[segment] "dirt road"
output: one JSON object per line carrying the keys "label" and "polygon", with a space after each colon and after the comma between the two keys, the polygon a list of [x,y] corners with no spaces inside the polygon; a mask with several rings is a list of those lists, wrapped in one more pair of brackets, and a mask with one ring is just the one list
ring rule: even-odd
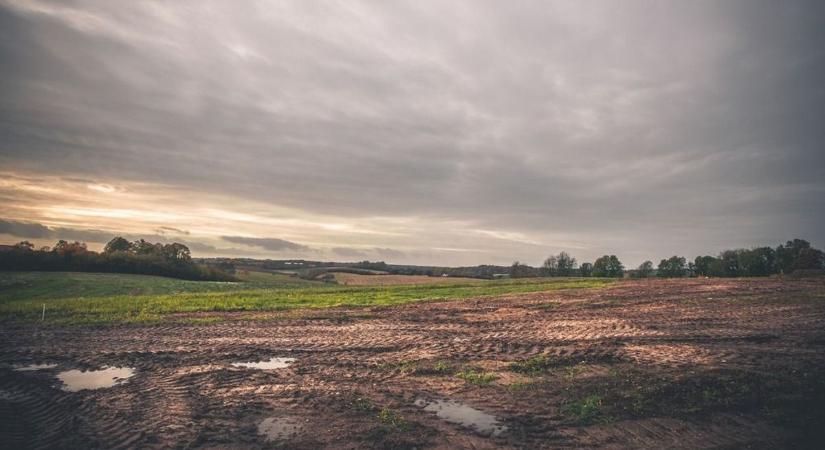
{"label": "dirt road", "polygon": [[[825,436],[825,280],[688,280],[625,281],[602,290],[543,293],[440,303],[421,303],[392,308],[309,311],[296,318],[226,314],[226,320],[217,323],[45,328],[29,325],[4,325],[0,331],[0,438],[6,448],[425,448],[740,448],[815,447]],[[80,370],[121,368],[109,388],[68,391],[89,382]],[[279,368],[264,370],[235,364],[276,358],[294,358],[274,361]]]}

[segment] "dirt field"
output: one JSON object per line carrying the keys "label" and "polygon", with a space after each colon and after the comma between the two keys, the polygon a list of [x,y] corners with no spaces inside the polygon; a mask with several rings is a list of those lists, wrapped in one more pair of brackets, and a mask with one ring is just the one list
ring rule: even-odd
{"label": "dirt field", "polygon": [[433,284],[445,284],[480,283],[479,279],[455,277],[436,277],[413,275],[366,275],[337,272],[332,273],[336,281],[341,285],[358,286],[393,285],[410,285]]}
{"label": "dirt field", "polygon": [[[825,436],[825,280],[691,280],[625,281],[600,290],[536,293],[490,299],[416,304],[384,309],[316,310],[296,319],[244,320],[244,314],[227,314],[228,321],[198,325],[173,324],[38,329],[35,325],[5,325],[0,332],[0,437],[4,448],[192,448],[476,448],[817,448]],[[96,369],[104,366],[134,369],[134,375],[111,388],[65,392],[57,378],[70,369]],[[232,364],[274,357],[295,358],[270,371]],[[57,364],[28,371],[12,370],[12,365]]]}

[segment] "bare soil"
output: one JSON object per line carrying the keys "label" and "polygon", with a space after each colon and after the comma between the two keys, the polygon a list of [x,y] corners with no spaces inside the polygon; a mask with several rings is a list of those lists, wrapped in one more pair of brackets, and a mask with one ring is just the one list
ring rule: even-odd
{"label": "bare soil", "polygon": [[[383,309],[335,309],[295,316],[227,314],[218,323],[46,328],[30,325],[3,325],[0,334],[0,446],[6,448],[441,448],[820,448],[825,439],[825,279],[724,280],[714,279],[624,281],[602,290],[541,293],[438,303],[422,303]],[[422,408],[420,400],[448,399],[495,416],[507,429],[494,437],[444,420]],[[104,367],[134,367],[136,375],[111,388],[73,392],[61,390],[55,374],[62,370]],[[265,371],[231,365],[240,361],[268,360],[273,357],[296,358],[288,368]],[[57,363],[59,367],[23,372],[11,370],[13,364]],[[258,432],[280,428],[287,430],[268,441]]]}
{"label": "bare soil", "polygon": [[414,285],[447,284],[478,283],[479,279],[456,277],[435,277],[419,275],[367,275],[339,272],[332,272],[336,281],[341,285],[358,286]]}

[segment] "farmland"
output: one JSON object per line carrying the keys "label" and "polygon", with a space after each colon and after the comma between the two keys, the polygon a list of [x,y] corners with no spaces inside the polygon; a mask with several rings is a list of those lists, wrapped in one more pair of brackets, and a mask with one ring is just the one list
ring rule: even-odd
{"label": "farmland", "polygon": [[[343,286],[260,272],[240,272],[241,282],[198,282],[137,275],[17,272],[8,272],[0,275],[0,321],[36,321],[44,318],[42,311],[45,305],[45,322],[57,324],[147,322],[175,318],[181,313],[248,312],[284,311],[307,308],[390,306],[420,301],[439,301],[553,290],[601,287],[613,281],[602,279],[547,279],[491,281],[462,279],[457,282],[410,285],[396,284],[389,286]],[[439,282],[443,278],[430,278]]]}
{"label": "farmland", "polygon": [[[823,437],[825,389],[825,283],[822,279],[762,279],[589,280],[536,280],[483,282],[449,285],[355,287],[318,284],[288,287],[226,287],[208,292],[157,293],[111,296],[107,289],[89,305],[73,295],[49,302],[58,318],[38,323],[35,308],[46,300],[32,292],[4,302],[0,360],[0,438],[14,448],[90,447],[129,448],[203,447],[260,448],[734,448],[814,447]],[[67,375],[107,367],[124,377],[109,388],[73,392]],[[109,311],[87,325],[73,302]],[[134,322],[124,311],[138,307],[148,310],[149,320]],[[111,305],[126,301],[126,310]]]}

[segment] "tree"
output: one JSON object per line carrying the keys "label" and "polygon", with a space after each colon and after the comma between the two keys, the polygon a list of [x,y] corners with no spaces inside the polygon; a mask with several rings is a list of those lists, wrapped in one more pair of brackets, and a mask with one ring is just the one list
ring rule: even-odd
{"label": "tree", "polygon": [[181,261],[190,261],[191,259],[190,251],[188,247],[182,244],[178,243],[173,243],[162,246],[162,252],[163,256],[168,260]]}
{"label": "tree", "polygon": [[26,240],[24,240],[14,245],[15,248],[19,250],[30,251],[34,250],[34,244]]}
{"label": "tree", "polygon": [[547,276],[556,276],[558,272],[558,260],[556,256],[551,255],[543,262],[542,269],[543,274]]}
{"label": "tree", "polygon": [[71,243],[64,240],[59,240],[51,250],[61,256],[71,256],[79,254],[86,253],[87,249],[86,244],[81,242],[76,241]]}
{"label": "tree", "polygon": [[580,269],[579,267],[580,276],[584,277],[588,277],[592,276],[593,267],[593,263],[586,262],[581,264]]}
{"label": "tree", "polygon": [[696,274],[700,276],[710,276],[711,266],[716,258],[709,256],[697,256],[694,261],[694,269]]}
{"label": "tree", "polygon": [[144,240],[145,239],[141,239],[136,241],[131,244],[131,248],[134,253],[138,255],[158,255],[162,254],[162,244],[159,243],[153,244]]}
{"label": "tree", "polygon": [[105,254],[109,254],[117,252],[126,252],[130,251],[132,246],[129,241],[121,237],[116,237],[109,241],[106,245],[103,252]]}
{"label": "tree", "polygon": [[558,255],[551,255],[545,260],[542,266],[542,272],[548,276],[572,276],[577,266],[577,260],[562,250]]}
{"label": "tree", "polygon": [[790,273],[796,270],[822,269],[825,262],[825,254],[821,251],[811,247],[810,242],[800,239],[794,239],[791,241],[787,241],[786,244],[778,246],[776,250],[776,262],[777,270],[783,273]]}
{"label": "tree", "polygon": [[646,278],[651,276],[653,272],[653,262],[649,261],[645,261],[637,268],[636,275],[639,278]]}
{"label": "tree", "polygon": [[558,272],[559,276],[571,276],[576,268],[577,264],[576,258],[571,257],[567,252],[561,251],[557,257]]}
{"label": "tree", "polygon": [[685,258],[674,255],[667,259],[662,259],[658,267],[658,277],[685,277],[687,267]]}
{"label": "tree", "polygon": [[624,271],[624,267],[617,257],[614,255],[604,255],[596,260],[593,265],[593,275],[599,277],[614,277],[618,278],[623,276]]}
{"label": "tree", "polygon": [[522,264],[518,261],[515,261],[510,268],[510,274],[511,278],[525,278],[531,276],[531,271],[529,266]]}
{"label": "tree", "polygon": [[776,254],[775,250],[769,247],[759,247],[749,250],[740,250],[738,254],[739,259],[738,263],[741,274],[748,276],[767,276],[776,273]]}

